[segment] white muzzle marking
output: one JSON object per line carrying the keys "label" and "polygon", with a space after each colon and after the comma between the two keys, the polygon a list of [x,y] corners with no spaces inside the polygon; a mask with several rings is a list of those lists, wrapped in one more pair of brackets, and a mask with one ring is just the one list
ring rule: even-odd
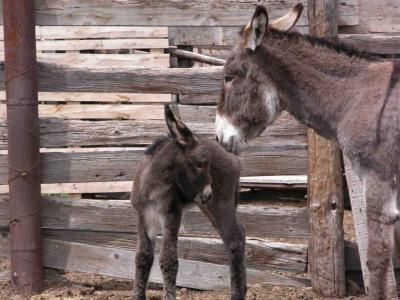
{"label": "white muzzle marking", "polygon": [[221,115],[217,111],[216,118],[215,128],[219,143],[223,145],[225,149],[235,154],[239,154],[240,153],[247,148],[247,142],[238,128],[231,123],[226,117]]}

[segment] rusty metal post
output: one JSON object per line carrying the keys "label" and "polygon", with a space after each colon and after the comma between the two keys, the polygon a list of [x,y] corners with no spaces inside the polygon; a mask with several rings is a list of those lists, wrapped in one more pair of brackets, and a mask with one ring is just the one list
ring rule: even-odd
{"label": "rusty metal post", "polygon": [[38,112],[38,94],[36,70],[36,54],[34,8],[34,1],[28,0],[3,0],[4,33],[5,47],[5,82],[7,106],[9,183],[10,213],[11,256],[11,284],[14,291],[19,294],[31,294],[39,292],[43,288],[42,267],[42,249],[40,215],[40,182]]}

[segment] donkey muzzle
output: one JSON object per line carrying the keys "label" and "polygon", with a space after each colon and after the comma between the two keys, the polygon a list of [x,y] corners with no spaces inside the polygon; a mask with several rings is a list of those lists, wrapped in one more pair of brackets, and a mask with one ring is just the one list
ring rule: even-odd
{"label": "donkey muzzle", "polygon": [[196,196],[195,201],[197,204],[202,205],[206,204],[207,202],[211,200],[212,196],[212,189],[210,184],[208,184],[203,190],[203,191]]}
{"label": "donkey muzzle", "polygon": [[229,119],[224,116],[222,116],[217,113],[216,118],[216,132],[217,140],[226,150],[235,154],[239,154],[248,147],[247,140],[243,136],[238,128],[231,123]]}

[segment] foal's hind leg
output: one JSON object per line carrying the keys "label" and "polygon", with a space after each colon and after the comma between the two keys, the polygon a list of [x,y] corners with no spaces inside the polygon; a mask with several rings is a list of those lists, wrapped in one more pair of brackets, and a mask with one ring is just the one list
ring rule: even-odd
{"label": "foal's hind leg", "polygon": [[246,293],[246,279],[245,256],[245,233],[243,227],[237,222],[236,215],[236,206],[234,197],[218,201],[218,195],[216,198],[213,194],[213,199],[206,204],[199,207],[208,217],[222,238],[229,258],[230,263],[231,281],[230,279],[231,291],[231,300],[244,300]]}
{"label": "foal's hind leg", "polygon": [[138,231],[139,241],[137,253],[135,259],[135,263],[136,267],[135,272],[134,288],[133,299],[136,300],[146,300],[146,289],[149,276],[153,262],[154,258],[154,244],[155,236],[149,236],[148,229],[145,222],[145,217],[139,213],[138,220]]}
{"label": "foal's hind leg", "polygon": [[366,199],[367,213],[368,237],[368,259],[367,264],[370,274],[368,296],[370,300],[389,299],[397,299],[397,293],[396,286],[390,272],[392,265],[392,257],[394,241],[394,229],[397,218],[396,198],[396,194],[387,183],[381,180],[376,175],[368,175],[364,180],[364,187]]}
{"label": "foal's hind leg", "polygon": [[163,237],[162,242],[162,246],[160,256],[160,267],[162,272],[163,278],[163,300],[176,300],[176,281],[178,270],[178,256],[177,251],[178,233],[181,221],[181,216],[182,212],[180,207],[175,207],[172,209],[168,209],[166,214],[163,219],[162,226]]}

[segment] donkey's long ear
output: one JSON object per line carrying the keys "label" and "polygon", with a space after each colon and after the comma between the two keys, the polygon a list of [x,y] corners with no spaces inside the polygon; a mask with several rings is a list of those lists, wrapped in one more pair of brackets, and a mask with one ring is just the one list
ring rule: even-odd
{"label": "donkey's long ear", "polygon": [[176,118],[169,105],[165,105],[164,109],[165,115],[165,119],[171,135],[174,140],[179,144],[184,147],[193,145],[195,141],[195,136],[185,124],[177,118]]}
{"label": "donkey's long ear", "polygon": [[263,39],[267,32],[268,26],[268,16],[266,8],[262,5],[258,5],[251,20],[244,29],[242,39],[243,47],[253,51],[262,43]]}
{"label": "donkey's long ear", "polygon": [[293,7],[291,9],[289,12],[280,18],[271,22],[270,27],[276,29],[283,31],[288,31],[292,28],[294,27],[301,15],[303,10],[303,6],[300,2]]}

